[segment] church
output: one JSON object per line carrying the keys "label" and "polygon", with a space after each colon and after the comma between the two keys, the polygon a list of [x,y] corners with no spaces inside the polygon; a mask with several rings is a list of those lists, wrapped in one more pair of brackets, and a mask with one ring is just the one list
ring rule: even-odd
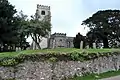
{"label": "church", "polygon": [[[57,33],[51,34],[51,32],[48,33],[50,34],[46,36],[48,37],[43,37],[41,40],[40,45],[42,49],[47,48],[68,48],[75,47],[73,45],[73,41],[74,37],[67,37],[65,33]],[[39,20],[43,20],[44,18],[48,18],[45,16],[50,16],[49,21],[51,21],[51,17],[50,6],[41,5],[37,4],[36,14],[38,15]],[[33,49],[38,49],[36,43],[33,41],[32,40],[31,49],[35,50]]]}

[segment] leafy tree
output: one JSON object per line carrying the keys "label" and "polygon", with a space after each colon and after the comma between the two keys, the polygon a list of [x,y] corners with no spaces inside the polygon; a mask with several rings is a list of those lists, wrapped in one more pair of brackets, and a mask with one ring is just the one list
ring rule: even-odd
{"label": "leafy tree", "polygon": [[27,42],[26,41],[26,37],[25,37],[27,34],[25,30],[26,27],[25,27],[27,24],[28,23],[26,19],[27,17],[28,16],[24,15],[22,11],[18,14],[16,15],[17,12],[13,5],[12,5],[7,1],[9,0],[0,0],[0,51],[7,51],[11,50],[9,51],[15,50],[16,47],[21,47],[21,49],[25,49],[28,45],[29,47],[29,43]]}
{"label": "leafy tree", "polygon": [[82,25],[85,25],[90,28],[91,33],[95,35],[100,39],[103,41],[104,47],[104,48],[108,48],[109,47],[109,43],[112,42],[119,41],[120,43],[120,37],[119,39],[120,35],[120,10],[101,10],[103,11],[99,11],[92,15],[92,17],[90,17],[87,19],[83,21]]}
{"label": "leafy tree", "polygon": [[26,29],[28,24],[27,15],[24,15],[22,11],[20,12],[18,13],[20,14],[16,14],[18,15],[14,18],[17,19],[15,21],[15,25],[17,29],[16,28],[17,38],[17,46],[21,48],[22,49],[27,49],[25,48],[29,47],[29,43],[27,42],[26,41],[27,37],[28,39],[28,33]]}
{"label": "leafy tree", "polygon": [[73,38],[73,43],[75,48],[80,48],[80,42],[83,41],[83,48],[85,48],[85,44],[86,40],[85,42],[85,37],[79,33],[78,33],[74,39]]}
{"label": "leafy tree", "polygon": [[95,41],[94,40],[96,39],[94,34],[92,34],[94,33],[90,31],[86,34],[87,38],[87,42],[90,48],[93,48],[93,44]]}
{"label": "leafy tree", "polygon": [[87,39],[87,42],[90,48],[93,48],[93,43],[96,43],[96,47],[99,48],[100,48],[99,43],[102,43],[101,35],[98,34],[101,34],[93,31],[89,31],[86,35]]}
{"label": "leafy tree", "polygon": [[13,42],[15,38],[15,33],[13,24],[14,20],[14,17],[13,17],[16,12],[18,12],[14,9],[14,5],[13,7],[7,0],[0,0],[0,42],[1,48],[0,46],[1,49],[5,49],[5,46],[7,46],[13,43]]}
{"label": "leafy tree", "polygon": [[42,41],[41,40],[42,37],[46,37],[47,33],[48,35],[51,29],[50,18],[50,16],[49,15],[45,17],[46,18],[41,21],[40,22],[38,18],[37,17],[37,13],[34,17],[33,15],[31,20],[27,20],[27,16],[22,13],[24,12],[20,12],[20,13],[16,15],[17,11],[13,8],[15,7],[11,5],[8,1],[9,0],[0,0],[0,50],[3,51],[8,51],[10,46],[10,50],[15,50],[15,47],[21,47],[21,49],[25,49],[25,48],[30,45],[28,44],[30,43],[26,42],[26,38],[30,35],[35,43],[37,44],[38,48],[40,48],[40,44],[38,44]]}
{"label": "leafy tree", "polygon": [[39,49],[41,49],[40,44],[42,37],[47,37],[47,36],[51,30],[51,25],[50,21],[46,18],[44,18],[41,22],[37,17],[36,19],[36,14],[35,16],[31,16],[32,19],[30,20],[26,29],[28,32],[28,33],[36,44]]}

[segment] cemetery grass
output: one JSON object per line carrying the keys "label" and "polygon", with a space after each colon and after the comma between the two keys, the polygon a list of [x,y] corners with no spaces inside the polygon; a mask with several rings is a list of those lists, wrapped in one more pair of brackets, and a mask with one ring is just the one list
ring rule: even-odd
{"label": "cemetery grass", "polygon": [[26,50],[14,52],[1,52],[0,54],[0,58],[9,57],[16,57],[22,54],[27,55],[34,54],[47,53],[45,54],[54,53],[58,54],[56,53],[61,53],[62,54],[63,53],[67,53],[65,54],[72,52],[78,52],[82,54],[83,52],[92,53],[96,53],[100,52],[98,53],[109,52],[120,52],[120,49],[84,49],[80,50],[82,49],[70,48],[57,48],[55,49],[49,49],[35,50]]}
{"label": "cemetery grass", "polygon": [[85,52],[91,53],[104,52],[109,52],[116,51],[120,51],[119,49],[84,49],[82,50],[74,48],[58,48],[56,49],[50,49],[36,50],[26,50],[14,52],[4,52],[0,53],[0,57],[13,57],[17,56],[21,54],[27,54],[25,55],[32,54],[45,53],[49,53],[47,54],[52,53],[63,53],[61,52],[67,53],[75,51],[78,52],[82,52],[80,53]]}
{"label": "cemetery grass", "polygon": [[120,75],[120,70],[117,71],[109,71],[104,73],[98,74],[100,75],[96,74],[92,74],[84,76],[79,77],[75,77],[67,80],[99,80],[100,79],[112,77]]}

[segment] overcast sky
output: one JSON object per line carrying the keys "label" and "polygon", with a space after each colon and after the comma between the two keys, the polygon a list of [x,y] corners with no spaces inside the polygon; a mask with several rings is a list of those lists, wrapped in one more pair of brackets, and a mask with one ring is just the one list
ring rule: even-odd
{"label": "overcast sky", "polygon": [[120,0],[8,0],[11,4],[15,5],[15,6],[18,11],[22,10],[25,14],[30,15],[31,15],[35,14],[36,8],[37,6],[35,5],[39,4],[51,6],[52,22],[52,33],[57,32],[63,33],[67,33],[67,36],[73,36],[73,37],[79,32],[84,35],[85,35],[87,31],[86,29],[85,31],[83,26],[81,26],[82,21],[91,16],[91,15],[99,10],[108,9],[120,9]]}

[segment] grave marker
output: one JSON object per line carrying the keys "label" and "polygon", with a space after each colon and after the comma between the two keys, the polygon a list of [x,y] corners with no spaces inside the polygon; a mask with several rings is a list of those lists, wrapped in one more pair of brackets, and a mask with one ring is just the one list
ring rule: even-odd
{"label": "grave marker", "polygon": [[96,43],[93,43],[93,49],[96,49]]}
{"label": "grave marker", "polygon": [[81,41],[80,44],[80,49],[83,49],[83,41]]}

